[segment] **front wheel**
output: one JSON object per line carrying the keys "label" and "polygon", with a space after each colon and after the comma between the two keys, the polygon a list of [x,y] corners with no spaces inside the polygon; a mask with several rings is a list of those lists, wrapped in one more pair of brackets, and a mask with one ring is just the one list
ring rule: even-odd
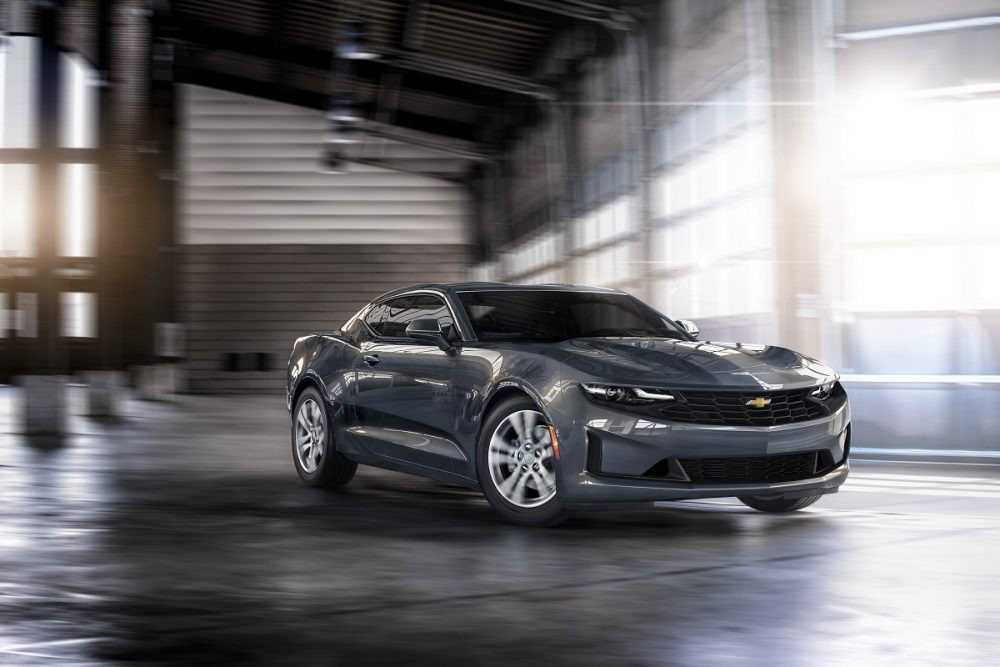
{"label": "front wheel", "polygon": [[554,525],[565,520],[571,514],[563,506],[557,494],[555,462],[555,452],[550,427],[536,405],[526,397],[514,397],[499,404],[490,414],[483,425],[477,445],[477,471],[484,494],[495,511],[507,521],[520,525],[541,527]]}
{"label": "front wheel", "polygon": [[743,503],[749,507],[759,511],[771,513],[786,513],[799,510],[809,506],[813,504],[820,499],[821,495],[812,495],[798,498],[789,498],[758,496],[744,496],[737,498]]}
{"label": "front wheel", "polygon": [[353,477],[357,468],[357,463],[351,461],[335,450],[332,433],[322,398],[316,388],[308,387],[301,394],[296,404],[292,424],[292,453],[296,470],[301,480],[308,485],[320,487],[338,487],[347,484]]}

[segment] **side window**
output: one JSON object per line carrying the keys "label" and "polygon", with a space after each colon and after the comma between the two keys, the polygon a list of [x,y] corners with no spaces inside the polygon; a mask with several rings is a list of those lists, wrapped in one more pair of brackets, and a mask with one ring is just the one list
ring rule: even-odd
{"label": "side window", "polygon": [[382,335],[382,325],[388,313],[388,308],[386,304],[379,304],[381,305],[374,306],[365,317],[365,324],[377,335]]}
{"label": "side window", "polygon": [[454,340],[458,338],[453,319],[449,310],[444,302],[438,297],[427,295],[418,295],[413,298],[413,307],[416,312],[410,319],[437,319],[440,323],[444,337],[450,340]]}
{"label": "side window", "polygon": [[364,330],[363,321],[360,317],[352,320],[342,328],[342,332],[353,339],[357,340],[362,335],[367,336],[363,334]]}
{"label": "side window", "polygon": [[380,325],[380,329],[377,330],[380,336],[398,338],[405,337],[405,329],[409,322],[417,318],[416,310],[413,306],[413,297],[404,297],[388,301],[383,305],[386,309],[386,314]]}
{"label": "side window", "polygon": [[418,295],[393,299],[374,307],[365,318],[365,322],[378,336],[393,338],[406,338],[406,326],[415,319],[437,319],[441,324],[442,330],[446,337],[454,339],[456,333],[453,319],[446,305],[440,298],[429,295]]}

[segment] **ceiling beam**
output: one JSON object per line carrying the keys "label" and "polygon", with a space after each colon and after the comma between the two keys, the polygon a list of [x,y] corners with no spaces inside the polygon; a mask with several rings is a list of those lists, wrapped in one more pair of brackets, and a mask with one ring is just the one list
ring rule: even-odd
{"label": "ceiling beam", "polygon": [[482,86],[515,94],[523,95],[542,100],[554,100],[559,97],[555,90],[528,78],[435,57],[395,49],[377,48],[382,57],[375,61],[405,69]]}
{"label": "ceiling beam", "polygon": [[[282,53],[285,44],[284,33],[288,3],[284,2],[273,2],[269,13],[270,23],[269,49],[271,53]],[[287,62],[282,59],[272,60],[272,68],[271,73],[273,85],[279,89],[287,82]]]}
{"label": "ceiling beam", "polygon": [[[193,64],[178,75],[179,82],[208,87],[273,101],[319,110],[325,110],[328,102],[328,95],[285,85],[276,86],[271,82],[228,74],[208,69]],[[410,112],[398,112],[394,123],[402,128],[421,132],[454,140],[473,141],[475,129],[473,124],[452,121]]]}
{"label": "ceiling beam", "polygon": [[[376,48],[382,57],[369,62],[375,65],[390,66],[472,84],[488,88],[545,100],[552,100],[558,97],[554,90],[531,79],[469,64],[414,53],[402,49]],[[179,17],[179,37],[190,44],[209,50],[225,50],[269,60],[282,60],[288,63],[328,71],[332,55],[330,50],[284,42],[279,52],[275,52],[268,41],[257,36],[207,25],[184,17]]]}
{"label": "ceiling beam", "polygon": [[637,28],[637,22],[629,13],[618,8],[584,0],[501,0],[501,1],[579,20],[596,23],[615,31],[629,31]]}
{"label": "ceiling beam", "polygon": [[[394,69],[387,69],[382,72],[374,117],[378,122],[391,123],[398,108],[400,91],[403,75],[402,71]],[[410,0],[406,13],[406,17],[397,42],[397,47],[406,50],[413,50],[417,42],[417,30],[424,20],[428,0]]]}

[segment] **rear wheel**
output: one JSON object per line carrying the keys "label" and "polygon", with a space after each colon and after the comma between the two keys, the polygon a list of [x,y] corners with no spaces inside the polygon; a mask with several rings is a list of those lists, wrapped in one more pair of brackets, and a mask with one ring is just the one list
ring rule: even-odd
{"label": "rear wheel", "polygon": [[800,510],[813,504],[820,499],[821,495],[813,495],[799,498],[789,498],[758,496],[745,496],[737,498],[744,504],[756,510],[771,513],[785,513]]}
{"label": "rear wheel", "polygon": [[525,526],[552,526],[568,518],[570,514],[563,506],[557,494],[554,450],[550,428],[537,406],[528,397],[514,397],[504,401],[491,411],[481,430],[477,450],[477,470],[484,494],[496,512],[507,521]]}
{"label": "rear wheel", "polygon": [[314,387],[308,387],[302,393],[297,401],[292,422],[292,454],[297,473],[302,481],[311,486],[324,487],[339,487],[349,482],[356,472],[357,464],[349,460],[334,449],[332,434],[322,397]]}

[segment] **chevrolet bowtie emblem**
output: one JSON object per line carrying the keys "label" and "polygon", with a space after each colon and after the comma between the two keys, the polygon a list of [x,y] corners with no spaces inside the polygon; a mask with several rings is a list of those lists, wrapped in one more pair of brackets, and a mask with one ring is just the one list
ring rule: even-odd
{"label": "chevrolet bowtie emblem", "polygon": [[749,407],[759,408],[763,408],[771,404],[771,399],[764,397],[757,397],[750,400],[746,401],[745,405]]}

